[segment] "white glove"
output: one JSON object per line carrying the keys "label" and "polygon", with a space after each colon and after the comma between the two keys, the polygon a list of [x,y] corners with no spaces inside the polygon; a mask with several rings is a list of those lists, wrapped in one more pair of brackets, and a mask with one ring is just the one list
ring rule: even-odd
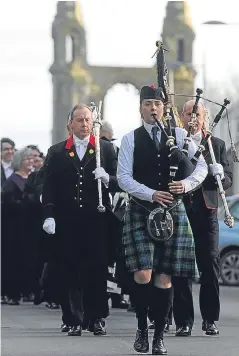
{"label": "white glove", "polygon": [[40,196],[40,201],[42,204],[42,193]]}
{"label": "white glove", "polygon": [[95,179],[101,179],[101,180],[106,186],[109,182],[109,174],[107,173],[106,172],[103,167],[98,167],[100,168],[96,168],[93,172],[94,175],[95,173]]}
{"label": "white glove", "polygon": [[223,166],[221,164],[217,163],[213,164],[209,164],[209,170],[214,177],[217,175],[219,175],[221,180],[223,180],[225,176],[224,177],[224,173]]}
{"label": "white glove", "polygon": [[54,218],[47,218],[44,222],[43,226],[43,230],[48,234],[55,234],[55,228],[56,226]]}

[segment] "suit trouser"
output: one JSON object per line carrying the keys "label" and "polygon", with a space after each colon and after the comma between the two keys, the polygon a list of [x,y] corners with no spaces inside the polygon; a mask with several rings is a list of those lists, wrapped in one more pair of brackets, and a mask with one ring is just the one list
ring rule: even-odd
{"label": "suit trouser", "polygon": [[80,266],[76,264],[66,263],[61,268],[61,272],[62,280],[60,302],[62,310],[62,319],[63,323],[72,326],[83,325],[84,313],[88,320],[93,322],[98,318],[105,318],[109,315],[107,288],[107,272],[108,274],[107,266]]}
{"label": "suit trouser", "polygon": [[[219,284],[218,280],[219,274],[219,250],[218,248],[219,232],[217,216],[217,210],[207,209],[206,207],[202,207],[199,211],[194,211],[190,206],[186,208],[188,216],[193,232],[195,244],[196,259],[200,275],[200,288],[199,301],[201,314],[203,320],[216,321],[219,319],[220,308],[219,289]],[[174,318],[176,315],[175,325],[192,325],[194,320],[193,309],[192,286],[192,280],[184,281],[179,279],[173,283],[174,291]],[[182,316],[184,312],[185,317]]]}

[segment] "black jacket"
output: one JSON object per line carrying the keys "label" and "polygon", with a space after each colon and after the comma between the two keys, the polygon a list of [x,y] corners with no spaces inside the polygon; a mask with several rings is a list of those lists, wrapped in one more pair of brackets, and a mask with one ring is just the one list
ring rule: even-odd
{"label": "black jacket", "polygon": [[[187,204],[191,201],[193,201],[194,205],[198,205],[198,209],[203,203],[209,209],[218,209],[218,187],[215,178],[209,173],[203,183],[201,188],[195,191],[195,192],[184,198],[184,202]],[[232,184],[232,173],[230,169],[225,145],[224,141],[216,137],[212,137],[211,142],[212,140],[212,145],[217,163],[221,164],[223,166],[225,178],[222,183],[225,191],[230,188]],[[213,163],[212,162],[208,146],[207,144],[203,153],[205,160],[208,165]]]}
{"label": "black jacket", "polygon": [[117,163],[117,158],[111,143],[100,139],[101,159],[101,165],[109,175],[109,185],[107,188],[102,182],[102,192],[103,204],[106,208],[106,213],[99,213],[97,209],[99,202],[97,181],[93,173],[96,167],[96,152],[93,135],[91,137],[83,160],[79,159],[71,136],[67,141],[56,144],[49,149],[46,161],[44,167],[44,179],[42,197],[43,211],[44,219],[52,217],[56,222],[56,233],[60,246],[60,251],[64,253],[68,259],[76,255],[87,263],[91,261],[99,264],[104,262],[108,256],[107,250],[112,248],[108,242],[113,240],[111,227],[116,223],[116,219],[111,210],[111,206],[109,196],[109,192],[117,192],[119,189],[116,177]]}
{"label": "black jacket", "polygon": [[1,189],[6,181],[6,178],[4,169],[2,163],[1,165]]}
{"label": "black jacket", "polygon": [[[72,136],[67,140],[52,146],[49,150],[44,169],[43,200],[44,218],[55,217],[56,213],[65,213],[65,211],[74,211],[76,207],[82,207],[82,210],[93,211],[97,211],[98,201],[98,197],[97,182],[94,178],[93,172],[96,167],[96,154],[94,144],[89,143],[83,160],[79,159],[73,143]],[[108,190],[102,183],[103,204],[110,206],[109,197],[109,192],[115,192],[119,190],[116,176],[117,164],[117,159],[112,144],[100,139],[101,155],[101,165],[110,176]]]}

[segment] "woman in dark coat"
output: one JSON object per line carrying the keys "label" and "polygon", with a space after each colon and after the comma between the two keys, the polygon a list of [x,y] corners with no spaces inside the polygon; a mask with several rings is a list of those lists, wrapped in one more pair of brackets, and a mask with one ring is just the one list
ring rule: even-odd
{"label": "woman in dark coat", "polygon": [[26,242],[25,235],[26,211],[23,202],[23,191],[29,174],[33,167],[33,161],[32,150],[28,148],[23,148],[15,153],[13,161],[13,166],[14,172],[5,183],[2,191],[3,223],[4,227],[3,230],[5,245],[4,243],[5,270],[7,290],[8,302],[9,305],[18,305],[21,297],[21,292],[24,292],[26,285],[25,281],[26,269],[25,260],[26,262]]}
{"label": "woman in dark coat", "polygon": [[45,167],[44,165],[38,170],[36,170],[30,174],[25,186],[23,198],[25,207],[26,207],[29,223],[26,228],[26,232],[27,244],[29,252],[27,261],[29,266],[27,275],[29,282],[29,292],[34,292],[34,304],[38,305],[44,301],[47,301],[46,307],[53,309],[58,309],[59,307],[56,302],[59,292],[58,287],[56,284],[57,274],[53,256],[56,248],[56,237],[49,238],[49,236],[42,230],[42,210],[41,197],[44,178]]}

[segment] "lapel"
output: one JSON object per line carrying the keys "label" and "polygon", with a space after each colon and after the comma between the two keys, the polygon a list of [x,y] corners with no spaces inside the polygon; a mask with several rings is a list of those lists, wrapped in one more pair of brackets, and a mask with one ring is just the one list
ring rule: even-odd
{"label": "lapel", "polygon": [[1,178],[4,183],[6,180],[5,172],[2,163],[1,166]]}
{"label": "lapel", "polygon": [[[208,162],[209,154],[209,150],[208,145],[206,142],[205,149],[202,154],[203,154],[203,156],[206,162],[208,163],[207,160]],[[202,131],[202,138],[206,137],[205,136],[205,134],[203,130]]]}
{"label": "lapel", "polygon": [[84,156],[82,160],[79,159],[74,143],[73,136],[70,136],[66,142],[65,148],[67,157],[77,170],[79,170],[80,166],[81,166],[85,167],[95,156],[95,137],[91,134],[90,137],[88,145]]}

